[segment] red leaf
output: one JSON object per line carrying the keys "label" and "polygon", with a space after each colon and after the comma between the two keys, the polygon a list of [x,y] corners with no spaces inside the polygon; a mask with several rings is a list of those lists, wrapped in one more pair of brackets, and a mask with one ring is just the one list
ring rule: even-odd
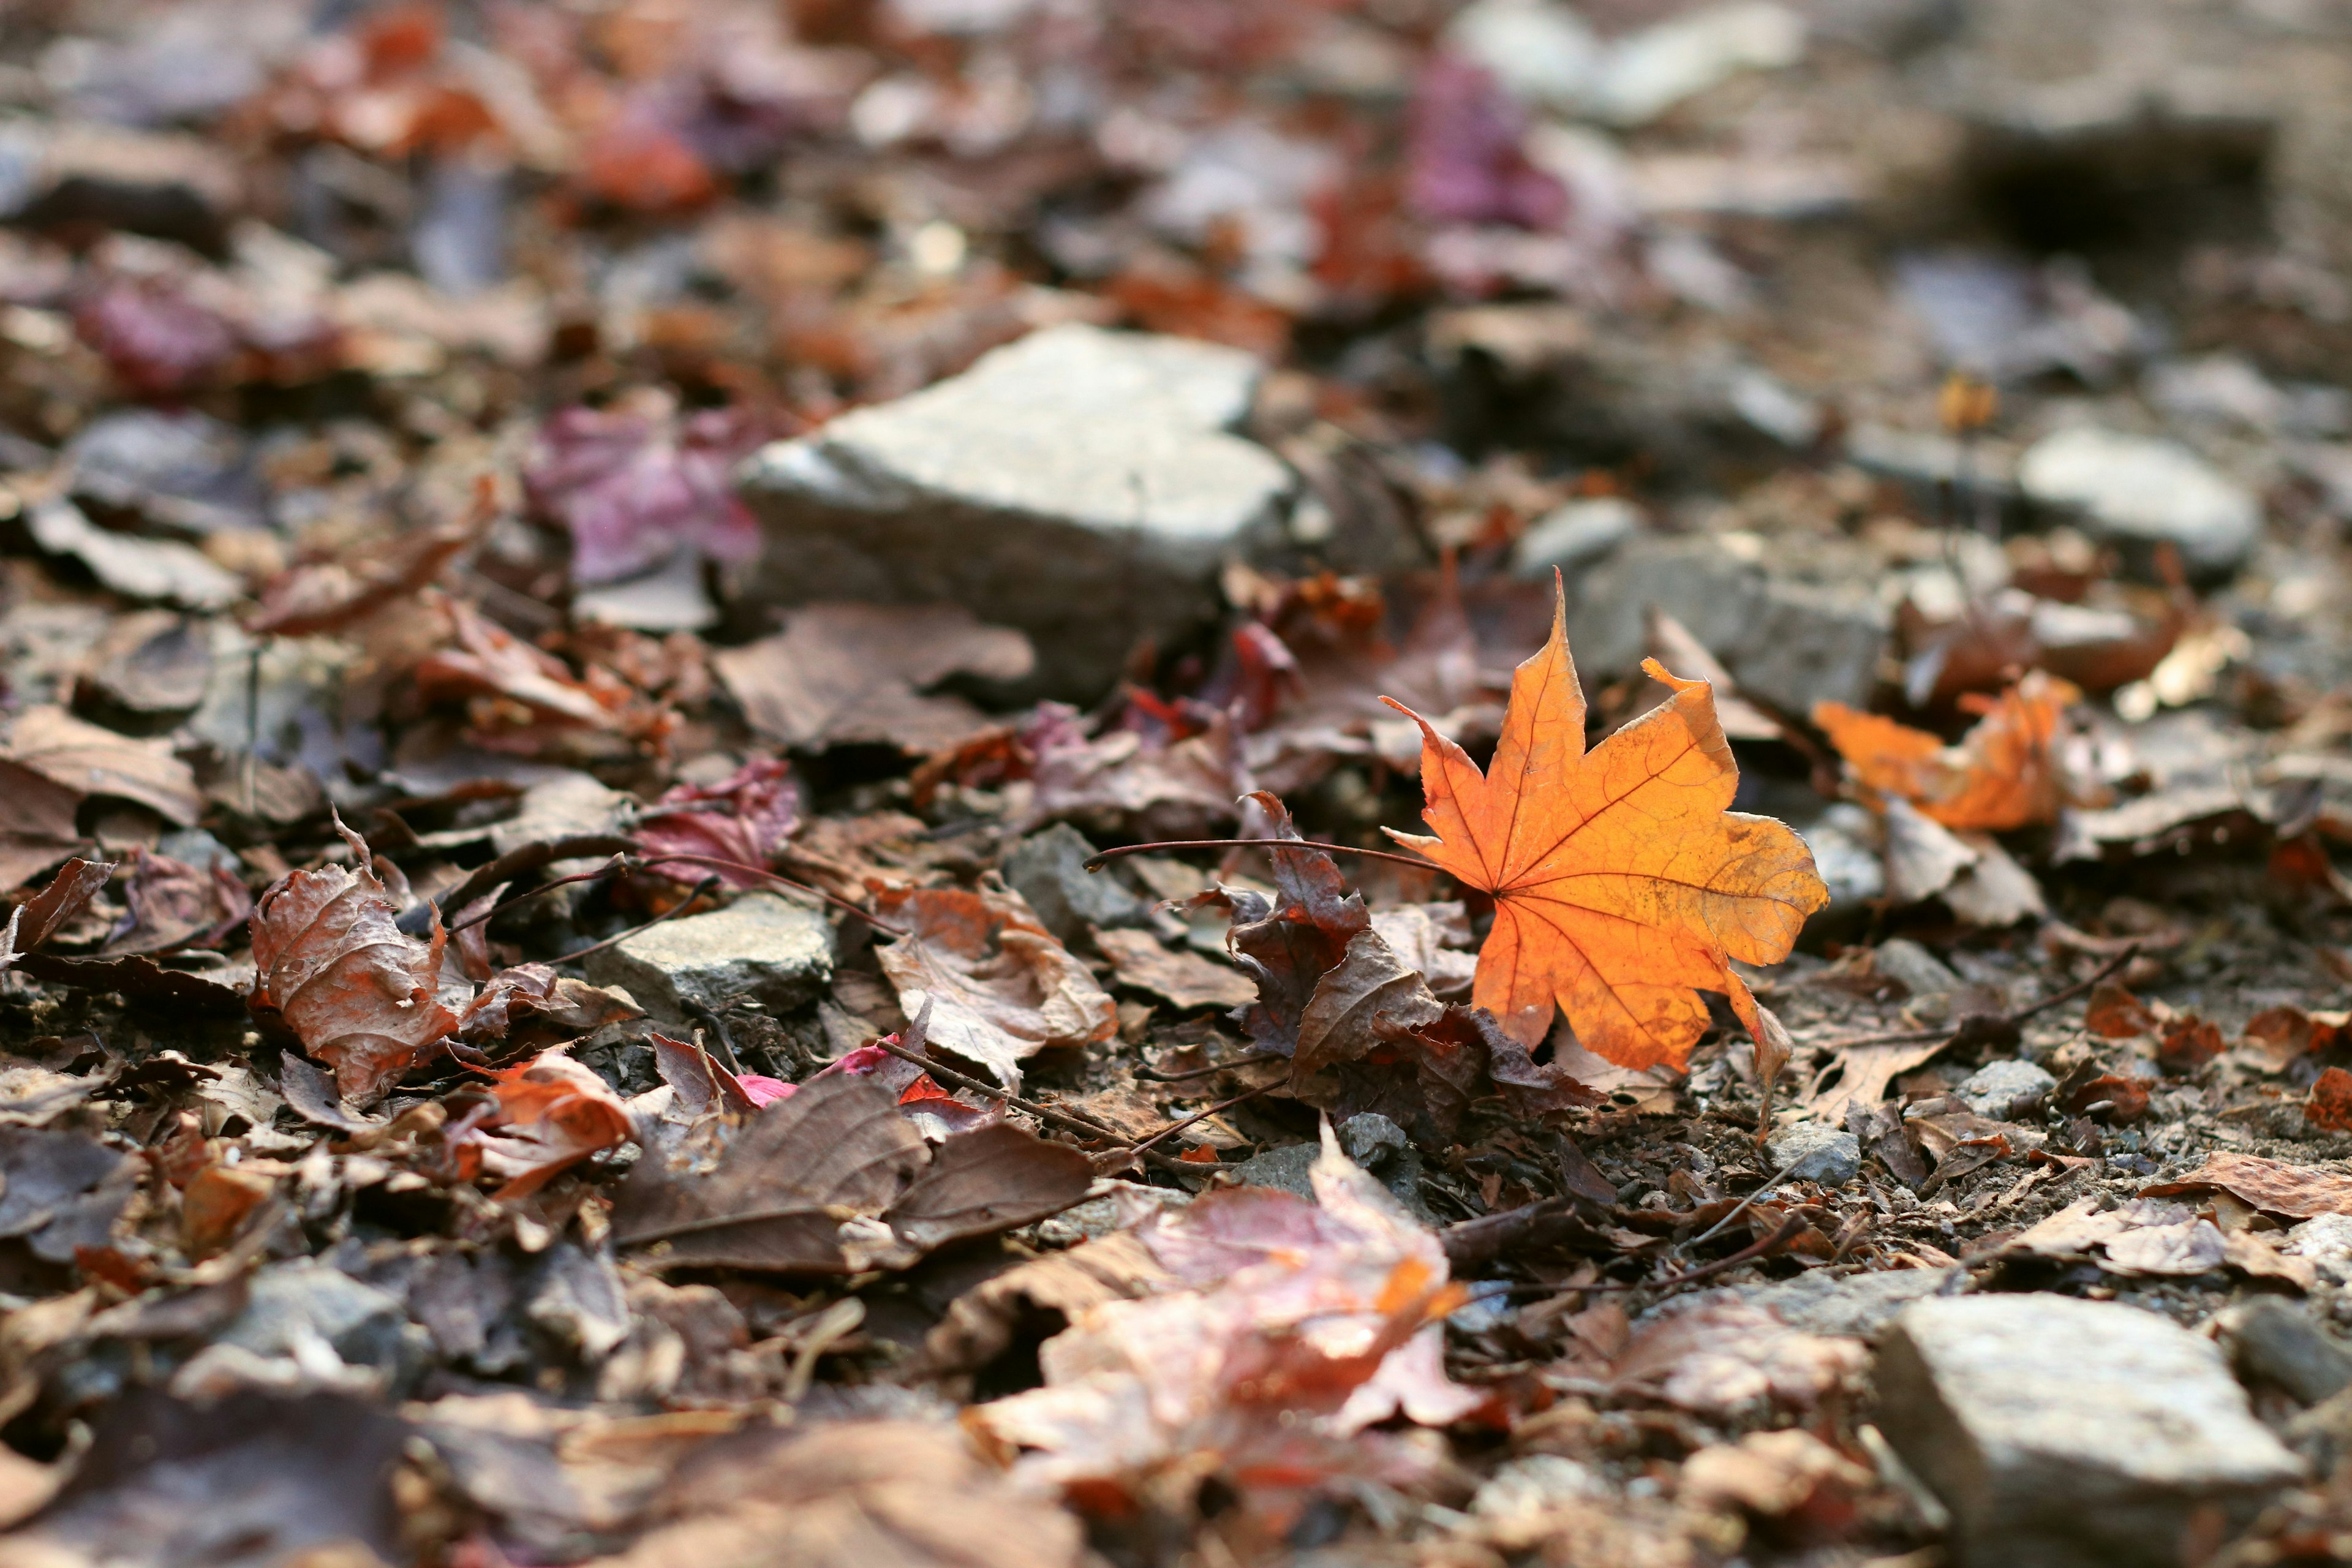
{"label": "red leaf", "polygon": [[734,494],[731,477],[735,464],[757,444],[761,434],[747,413],[711,409],[679,420],[667,398],[648,396],[608,410],[576,408],[559,413],[543,426],[524,479],[533,508],[568,528],[573,543],[572,576],[582,584],[598,584],[628,577],[660,565],[682,547],[695,548],[716,560],[741,563],[756,553],[761,541],[756,521]]}
{"label": "red leaf", "polygon": [[[635,837],[647,855],[687,854],[729,860],[757,868],[768,866],[797,823],[799,798],[784,761],[754,757],[721,784],[709,787],[682,784],[670,788],[638,823]],[[749,888],[763,885],[764,878],[721,870],[718,873],[733,887]],[[705,868],[693,868],[692,878],[698,879]]]}

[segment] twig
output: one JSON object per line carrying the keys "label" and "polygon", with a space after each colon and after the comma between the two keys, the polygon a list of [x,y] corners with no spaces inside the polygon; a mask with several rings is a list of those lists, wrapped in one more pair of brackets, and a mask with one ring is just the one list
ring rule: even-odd
{"label": "twig", "polygon": [[568,885],[597,880],[625,869],[628,858],[625,855],[616,854],[610,862],[594,871],[580,873],[560,878],[500,902],[479,914],[449,925],[446,929],[450,935],[490,920],[514,907]]}
{"label": "twig", "polygon": [[[1131,1146],[1129,1137],[1104,1124],[1015,1096],[999,1087],[944,1065],[928,1057],[907,1049],[886,1038],[870,1042],[887,1053],[908,1062],[954,1085],[992,1098],[1070,1132],[1090,1138],[1108,1138],[1124,1149]],[[1147,1152],[1145,1156],[1180,1173],[1200,1173],[1187,1171],[1178,1163]]]}
{"label": "twig", "polygon": [[1205,1109],[1171,1124],[1132,1146],[1135,1152],[1141,1153],[1169,1137],[1211,1116],[1270,1091],[1276,1084],[1262,1085]]}
{"label": "twig", "polygon": [[721,879],[715,875],[706,878],[690,891],[687,898],[660,915],[635,927],[624,931],[587,947],[563,955],[557,962],[574,962],[624,942],[677,917],[718,886]]}
{"label": "twig", "polygon": [[1765,1193],[1772,1190],[1788,1178],[1802,1160],[1801,1156],[1787,1163],[1762,1183],[1705,1232],[1678,1246],[1676,1251],[1683,1251],[1705,1242],[1721,1231]]}
{"label": "twig", "polygon": [[[2086,993],[2119,971],[2137,954],[2141,943],[2137,939],[2127,944],[2089,978],[2067,986],[2021,1009],[1990,1016],[2013,1026]],[[1858,1037],[1813,1043],[1811,1048],[1836,1050],[1868,1045],[1919,1043],[1943,1037],[1958,1038],[1957,1028],[1939,1027]]]}
{"label": "twig", "polygon": [[1811,1224],[1802,1213],[1794,1213],[1770,1236],[1721,1259],[1664,1279],[1631,1282],[1609,1282],[1567,1289],[1596,1293],[1609,1293],[1654,1289],[1669,1290],[1709,1278],[1761,1258],[1792,1239]]}
{"label": "twig", "polygon": [[1421,858],[1382,850],[1293,839],[1255,839],[1227,838],[1182,841],[1163,841],[1115,847],[1097,853],[1083,863],[1086,870],[1093,872],[1110,860],[1130,855],[1158,851],[1238,847],[1268,850],[1314,851],[1394,862],[1425,871],[1441,871],[1444,868]]}
{"label": "twig", "polygon": [[1150,1081],[1175,1082],[1210,1076],[1222,1071],[1232,1070],[1251,1066],[1287,1060],[1280,1053],[1265,1051],[1203,1067],[1177,1072],[1163,1072],[1156,1068],[1143,1068],[1135,1069],[1135,1076]]}
{"label": "twig", "polygon": [[746,863],[719,858],[684,853],[668,853],[633,858],[633,864],[650,866],[669,863],[691,864],[761,878],[776,884],[813,895],[844,911],[856,916],[874,927],[893,936],[905,937],[914,933],[883,920],[867,910],[817,887]]}

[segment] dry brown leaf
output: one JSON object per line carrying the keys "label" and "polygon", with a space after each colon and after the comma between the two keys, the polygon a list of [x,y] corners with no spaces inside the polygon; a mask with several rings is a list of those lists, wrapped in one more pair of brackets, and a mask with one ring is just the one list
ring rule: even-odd
{"label": "dry brown leaf", "polygon": [[1117,1031],[1116,1005],[1082,963],[1054,938],[1018,893],[996,885],[978,892],[936,889],[884,890],[875,895],[878,913],[911,932],[877,952],[908,1018],[919,1016],[927,1003],[933,1006],[931,1042],[989,1068],[1008,1088],[1019,1084],[1021,1060],[1047,1047],[1079,1047],[1109,1039]]}
{"label": "dry brown leaf", "polygon": [[1638,1332],[1614,1362],[1612,1375],[1620,1389],[1642,1391],[1698,1414],[1721,1416],[1769,1404],[1806,1410],[1859,1379],[1869,1359],[1860,1340],[1816,1334],[1792,1328],[1767,1309],[1737,1301],[1699,1303],[1665,1315]]}
{"label": "dry brown leaf", "polygon": [[2327,1214],[2352,1214],[2352,1176],[2335,1172],[2310,1169],[2263,1157],[2228,1152],[2210,1152],[2201,1166],[2170,1181],[2142,1187],[2142,1196],[2167,1196],[2221,1190],[2263,1213],[2302,1220]]}
{"label": "dry brown leaf", "polygon": [[952,675],[969,674],[1003,682],[1030,675],[1035,658],[1027,638],[1013,629],[982,625],[970,612],[954,605],[895,606],[844,604],[812,605],[790,613],[782,631],[750,645],[714,655],[713,663],[755,731],[778,744],[807,751],[856,742],[895,745],[905,751],[927,752],[956,746],[986,726],[986,718],[962,699],[922,693]]}
{"label": "dry brown leaf", "polygon": [[1951,828],[1998,831],[2054,820],[2070,794],[2058,752],[2067,732],[2066,709],[2083,697],[2071,683],[2037,670],[1986,704],[1982,718],[1956,746],[1946,747],[1936,735],[1834,702],[1817,703],[1812,715],[1864,785],[1912,801],[1927,816]]}
{"label": "dry brown leaf", "polygon": [[1118,984],[1153,993],[1183,1008],[1213,1007],[1227,1009],[1246,1005],[1256,998],[1256,990],[1248,978],[1228,964],[1215,963],[1191,951],[1171,951],[1151,933],[1139,929],[1093,929],[1095,945],[1110,963]]}
{"label": "dry brown leaf", "polygon": [[1558,1005],[1586,1048],[1623,1067],[1679,1066],[1708,1023],[1699,989],[1723,992],[1764,1049],[1757,1005],[1728,961],[1768,965],[1786,958],[1806,917],[1829,901],[1804,842],[1780,821],[1728,811],[1738,776],[1706,682],[1677,680],[1652,659],[1644,668],[1675,692],[1671,700],[1585,752],[1585,703],[1566,642],[1564,593],[1546,647],[1518,668],[1500,742],[1486,773],[1423,721],[1423,782],[1431,836],[1391,835],[1496,900],[1496,921],[1481,952],[1473,999],[1531,1051],[1545,1040]]}
{"label": "dry brown leaf", "polygon": [[437,994],[446,935],[436,911],[429,942],[408,937],[395,924],[401,909],[376,874],[365,840],[338,822],[336,826],[352,853],[354,868],[331,866],[289,873],[263,894],[250,921],[256,978],[252,1005],[278,1012],[310,1055],[333,1068],[341,1095],[361,1104],[372,1101],[454,1031],[458,1019]]}
{"label": "dry brown leaf", "polygon": [[193,826],[201,814],[204,803],[192,769],[174,755],[168,739],[137,740],[75,718],[58,707],[45,705],[25,710],[9,728],[4,754],[6,760],[37,773],[81,797],[100,795],[126,799],[146,806],[176,826]]}

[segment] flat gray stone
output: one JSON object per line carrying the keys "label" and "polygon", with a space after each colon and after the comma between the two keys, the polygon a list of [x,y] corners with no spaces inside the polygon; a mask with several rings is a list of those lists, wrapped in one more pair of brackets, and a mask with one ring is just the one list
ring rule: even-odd
{"label": "flat gray stone", "polygon": [[2034,1113],[2057,1084],[2054,1076],[2032,1063],[2012,1058],[1992,1061],[1963,1081],[1955,1091],[1976,1114],[1998,1121],[2011,1121]]}
{"label": "flat gray stone", "polygon": [[[1341,1150],[1375,1177],[1405,1208],[1426,1220],[1432,1217],[1418,1190],[1423,1169],[1420,1157],[1396,1122],[1377,1113],[1364,1113],[1349,1119],[1337,1129]],[[1321,1151],[1317,1143],[1299,1143],[1260,1152],[1228,1168],[1240,1184],[1272,1187],[1314,1200],[1310,1172]]]}
{"label": "flat gray stone", "polygon": [[1844,1186],[1860,1175],[1862,1154],[1857,1135],[1817,1122],[1799,1122],[1774,1132],[1768,1146],[1776,1169],[1789,1167],[1786,1180],[1810,1182],[1827,1186]]}
{"label": "flat gray stone", "polygon": [[1554,571],[1573,571],[1612,552],[1642,531],[1643,518],[1640,510],[1622,497],[1601,497],[1569,501],[1537,520],[1513,547],[1512,570],[1517,576],[1549,580]]}
{"label": "flat gray stone", "polygon": [[1077,829],[1063,822],[1021,840],[1004,858],[1005,879],[1022,895],[1049,931],[1066,944],[1083,941],[1089,927],[1111,928],[1148,924],[1148,905],[1124,886],[1110,869],[1089,873],[1083,864],[1097,849]]}
{"label": "flat gray stone", "polygon": [[2188,572],[2207,580],[2230,574],[2243,565],[2260,538],[2263,513],[2258,497],[2178,443],[2081,426],[2054,433],[2029,448],[2019,463],[2018,480],[2026,498],[2037,506],[2077,516],[2098,535],[2144,554],[2167,542],[2176,547]]}
{"label": "flat gray stone", "polygon": [[1877,973],[1900,984],[1912,997],[1948,994],[1961,988],[1960,977],[1920,944],[1906,938],[1895,938],[1881,943],[1874,950],[1873,964]]}
{"label": "flat gray stone", "polygon": [[2272,1297],[2261,1297],[2227,1310],[2219,1316],[2234,1367],[2246,1382],[2278,1387],[2306,1406],[2321,1403],[2352,1384],[2352,1352],[2330,1333],[2305,1309]]}
{"label": "flat gray stone", "polygon": [[669,1023],[690,1022],[684,1004],[689,1001],[715,1009],[740,996],[754,999],[772,1008],[789,1009],[810,1001],[830,984],[834,952],[832,931],[824,915],[768,894],[749,894],[719,911],[656,924],[586,959],[587,974],[595,984],[622,986],[653,1017]]}
{"label": "flat gray stone", "polygon": [[1167,642],[1217,615],[1213,576],[1223,559],[1279,545],[1293,475],[1270,451],[1229,431],[1248,411],[1261,367],[1250,355],[1223,346],[1071,324],[1043,331],[986,355],[967,372],[912,395],[843,416],[811,436],[765,447],[746,465],[743,496],[764,520],[768,548],[756,594],[777,602],[952,603],[1029,634],[1037,647],[1039,689],[1083,700],[1108,687],[1140,638]]}
{"label": "flat gray stone", "polygon": [[1736,556],[1714,538],[1630,538],[1604,561],[1570,582],[1575,599],[1568,630],[1570,647],[1586,677],[1613,678],[1635,672],[1647,650],[1646,610],[1654,605],[1678,622],[1720,659],[1742,689],[1790,712],[1807,713],[1819,700],[1864,705],[1874,689],[1889,633],[1889,616],[1863,575],[1811,583]]}
{"label": "flat gray stone", "polygon": [[246,1310],[217,1335],[218,1341],[263,1356],[289,1356],[312,1339],[327,1343],[346,1363],[390,1368],[399,1364],[405,1351],[407,1315],[404,1300],[320,1261],[305,1259],[267,1267],[253,1277]]}
{"label": "flat gray stone", "polygon": [[1958,1270],[1951,1268],[1888,1270],[1839,1277],[1820,1273],[1805,1274],[1786,1281],[1741,1291],[1742,1300],[1769,1309],[1791,1326],[1818,1334],[1873,1339],[1906,1307],[1917,1300],[1937,1295]]}
{"label": "flat gray stone", "polygon": [[2255,1418],[2215,1344],[2137,1307],[2033,1294],[1939,1298],[1913,1303],[1894,1321],[1877,1357],[1878,1424],[1902,1457],[1951,1511],[1956,1560],[1966,1568],[2105,1568],[2179,1563],[2194,1518],[2210,1506],[2237,1520],[2250,1515],[2273,1489],[2301,1479],[2305,1467]]}

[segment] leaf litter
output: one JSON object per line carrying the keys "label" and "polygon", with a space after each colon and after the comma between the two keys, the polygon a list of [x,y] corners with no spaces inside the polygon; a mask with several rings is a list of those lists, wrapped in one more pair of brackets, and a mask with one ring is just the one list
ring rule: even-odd
{"label": "leaf litter", "polygon": [[[1879,1435],[1868,1301],[2025,1291],[2127,1302],[2243,1345],[2245,1301],[2284,1302],[2332,1355],[2352,1279],[2352,900],[2333,857],[2352,835],[2342,257],[2310,225],[2208,224],[2210,157],[2161,155],[2187,238],[2046,231],[1973,162],[2011,100],[1953,102],[2044,47],[1885,8],[1160,4],[235,7],[48,6],[5,38],[17,169],[0,239],[0,1562],[839,1564],[1926,1561],[1947,1529]],[[940,384],[1003,343],[1076,323],[1236,346],[1258,369],[1214,423],[1282,476],[1234,548],[1151,535],[1155,494],[1101,521],[1191,586],[1191,621],[1076,669],[1062,626],[1148,596],[1119,569],[1028,616],[939,586],[1066,564],[992,501],[949,519],[945,560],[848,574],[778,543],[756,481],[789,439]],[[2337,1474],[2200,1547],[2232,1568],[2315,1557],[2348,1508]],[[2138,123],[2020,156],[2017,190],[2105,191]],[[635,939],[756,897],[772,946],[701,953]],[[1857,193],[1916,185],[1959,209],[1943,252]],[[2276,47],[2274,17],[2215,46],[2145,29],[2197,65]],[[941,456],[985,500],[1015,456],[982,441]],[[831,475],[844,508],[906,502],[888,475]],[[2287,212],[2329,208],[2277,159],[2260,194]],[[2289,89],[2263,134],[2309,140]]]}

